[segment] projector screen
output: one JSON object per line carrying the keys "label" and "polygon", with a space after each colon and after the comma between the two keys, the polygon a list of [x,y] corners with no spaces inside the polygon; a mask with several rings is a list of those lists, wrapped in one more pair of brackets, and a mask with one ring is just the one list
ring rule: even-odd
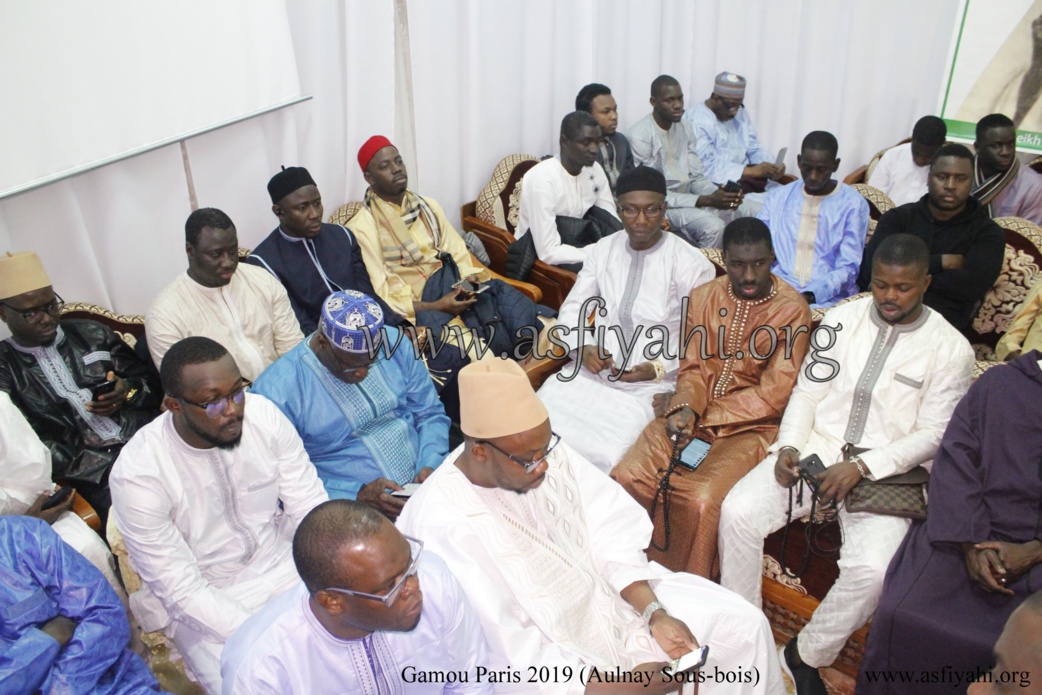
{"label": "projector screen", "polygon": [[4,0],[0,5],[0,40],[5,58],[0,73],[0,198],[300,100],[301,96],[285,0],[99,0]]}

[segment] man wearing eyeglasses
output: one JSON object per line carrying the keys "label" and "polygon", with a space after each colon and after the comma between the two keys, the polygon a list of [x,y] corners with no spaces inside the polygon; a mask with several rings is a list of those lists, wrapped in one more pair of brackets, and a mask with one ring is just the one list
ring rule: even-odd
{"label": "man wearing eyeglasses", "polygon": [[493,693],[487,667],[487,647],[480,624],[458,583],[439,556],[424,551],[424,542],[401,534],[385,517],[363,503],[334,499],[315,508],[299,525],[293,543],[294,563],[303,582],[272,601],[231,636],[222,655],[223,695],[253,695],[259,693],[314,695],[338,695],[342,693],[477,694]]}
{"label": "man wearing eyeglasses", "polygon": [[729,180],[741,184],[745,193],[746,205],[758,209],[763,197],[758,194],[773,186],[785,173],[784,163],[774,164],[772,155],[761,146],[755,128],[743,104],[747,83],[743,76],[730,72],[722,72],[716,76],[711,94],[706,100],[685,113],[685,118],[692,124],[697,140],[697,153],[705,169],[706,176],[717,184],[726,184]]}
{"label": "man wearing eyeglasses", "polygon": [[[553,433],[549,416],[518,364],[494,358],[471,363],[460,371],[461,427],[466,440],[408,502],[397,524],[402,532],[417,537],[443,558],[477,611],[490,647],[490,669],[521,668],[555,674],[533,683],[497,684],[496,692],[569,694],[673,693],[684,683],[662,677],[665,663],[708,644],[707,674],[729,673],[727,683],[702,682],[700,693],[785,693],[769,625],[762,611],[708,580],[684,573],[672,573],[644,556],[653,528],[646,512],[619,486]],[[616,676],[614,683],[591,678],[591,668]]]}
{"label": "man wearing eyeglasses", "polygon": [[227,349],[207,337],[189,337],[174,344],[164,357],[161,373],[167,411],[128,442],[114,467],[111,480],[114,520],[128,550],[130,562],[140,575],[143,587],[130,596],[131,608],[146,632],[161,630],[177,645],[191,676],[213,694],[220,691],[220,652],[227,637],[256,610],[298,581],[291,557],[291,540],[297,525],[309,511],[328,498],[292,424],[268,399],[245,391],[248,385]]}
{"label": "man wearing eyeglasses", "polygon": [[252,390],[274,402],[296,427],[330,497],[362,500],[394,520],[404,504],[406,498],[392,495],[408,483],[422,483],[447,454],[449,421],[423,360],[417,359],[411,344],[396,328],[384,327],[382,308],[368,295],[350,290],[332,293],[322,305],[318,330],[271,366],[257,380]]}
{"label": "man wearing eyeglasses", "polygon": [[[618,211],[626,232],[605,237],[592,247],[581,272],[559,312],[559,324],[570,328],[565,337],[573,359],[558,375],[547,380],[539,391],[557,429],[576,450],[606,473],[610,471],[654,416],[653,395],[675,390],[683,308],[692,289],[715,278],[715,269],[702,253],[675,235],[662,232],[666,209],[666,182],[662,173],[643,165],[620,175],[617,184]],[[595,316],[591,326],[587,320],[591,312]]]}
{"label": "man wearing eyeglasses", "polygon": [[64,301],[55,292],[38,256],[31,252],[0,257],[0,319],[6,323],[12,337],[0,342],[0,390],[7,392],[50,452],[53,482],[71,486],[97,511],[104,529],[111,501],[107,477],[122,447],[139,429],[157,417],[161,391],[153,373],[119,336],[98,322],[81,320],[59,322]]}

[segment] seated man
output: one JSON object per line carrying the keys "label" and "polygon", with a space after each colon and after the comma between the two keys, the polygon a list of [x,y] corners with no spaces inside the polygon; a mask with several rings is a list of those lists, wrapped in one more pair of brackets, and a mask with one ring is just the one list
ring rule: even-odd
{"label": "seated man", "polygon": [[269,365],[301,341],[303,336],[284,287],[271,274],[251,265],[239,264],[236,228],[227,214],[213,208],[204,208],[192,212],[185,224],[188,270],[165,288],[153,301],[145,317],[148,348],[158,369],[167,350],[180,339],[194,335],[209,337],[227,347],[245,377],[252,381]]}
{"label": "seated man", "polygon": [[7,693],[90,693],[98,695],[132,695],[161,692],[159,685],[143,661],[128,648],[131,633],[124,607],[104,578],[95,568],[60,538],[45,521],[21,516],[0,517],[0,613],[3,617],[0,639],[0,691]]}
{"label": "seated man", "polygon": [[152,371],[118,335],[98,322],[84,320],[59,321],[64,302],[54,291],[48,277],[35,252],[0,257],[0,317],[13,335],[0,343],[0,390],[7,392],[51,454],[52,474],[55,483],[71,486],[97,511],[104,529],[111,503],[108,481],[110,470],[123,445],[141,428],[156,417],[162,393]]}
{"label": "seated man", "polygon": [[[788,511],[794,520],[810,513],[814,492],[792,495],[800,459],[816,454],[827,468],[817,476],[817,509],[838,514],[843,536],[839,559],[840,575],[801,632],[784,647],[783,666],[795,682],[798,695],[823,695],[827,692],[817,670],[832,663],[851,634],[871,618],[882,589],[883,576],[910,523],[906,518],[863,512],[853,513],[840,506],[849,491],[864,478],[875,481],[908,471],[932,460],[955,405],[968,388],[975,357],[968,341],[935,312],[923,306],[923,295],[930,281],[928,251],[923,241],[908,235],[893,236],[880,247],[872,268],[872,295],[830,310],[814,337],[814,345],[785,410],[777,439],[769,448],[770,455],[739,482],[724,501],[720,521],[721,584],[760,606],[764,537],[785,526]],[[818,343],[822,332],[828,336],[824,345]]]}
{"label": "seated man", "polygon": [[[714,266],[696,249],[675,235],[665,234],[660,226],[665,214],[666,183],[662,173],[643,165],[620,176],[617,189],[619,212],[626,231],[596,242],[559,313],[559,325],[570,327],[565,339],[573,359],[557,377],[548,379],[538,393],[559,432],[582,455],[606,473],[610,471],[654,416],[652,400],[655,394],[675,391],[682,316],[691,290],[715,278]],[[590,327],[587,317],[594,312],[594,323]]]}
{"label": "seated man", "polygon": [[745,199],[749,205],[762,202],[761,192],[776,185],[776,181],[786,173],[784,164],[774,165],[775,157],[761,146],[754,126],[743,103],[746,89],[745,77],[729,72],[722,72],[716,76],[712,93],[705,101],[686,113],[684,118],[692,123],[697,143],[697,152],[708,178],[719,185],[732,181],[739,183],[748,194]]}
{"label": "seated man", "polygon": [[[1042,672],[1042,608],[1042,591],[1036,591],[1011,615],[994,647],[993,654],[994,667],[987,678],[980,678],[968,688],[967,695],[999,695],[1009,691],[1009,684],[1015,683],[1024,695],[1038,695],[1042,690],[1038,683],[1037,674]],[[1035,691],[1026,690],[1034,684]]]}
{"label": "seated man", "polygon": [[[234,633],[222,654],[223,695],[339,695],[343,693],[492,694],[492,686],[487,675],[488,651],[481,627],[459,584],[439,557],[423,550],[423,542],[403,536],[387,519],[362,503],[334,499],[315,508],[303,519],[293,539],[293,558],[302,582],[269,603]],[[443,676],[455,674],[451,683]]]}
{"label": "seated man", "polygon": [[1017,358],[1025,351],[1042,350],[1042,285],[1042,281],[1037,278],[1028,295],[1018,310],[1016,315],[1009,325],[1006,332],[998,342],[995,352],[996,358],[1001,361],[1007,361]]}
{"label": "seated man", "polygon": [[129,598],[132,610],[145,632],[161,630],[177,645],[190,674],[212,694],[220,691],[220,652],[227,637],[255,611],[299,580],[291,559],[291,537],[301,518],[327,497],[292,424],[266,398],[245,392],[246,385],[231,355],[214,340],[196,336],[178,341],[166,354],[161,371],[167,411],[128,442],[116,463],[111,478],[115,522],[143,586]]}
{"label": "seated man", "polygon": [[758,216],[770,228],[776,256],[772,271],[795,288],[812,306],[827,307],[858,292],[857,279],[869,221],[869,209],[866,200],[853,188],[832,178],[839,165],[838,144],[834,136],[826,131],[813,131],[804,138],[797,160],[802,180],[770,191]]}
{"label": "seated man", "polygon": [[585,218],[595,208],[599,208],[606,223],[615,222],[614,229],[622,229],[616,217],[614,198],[604,170],[597,161],[602,135],[599,125],[593,116],[583,111],[574,111],[562,120],[560,134],[560,154],[558,158],[547,158],[527,171],[522,179],[517,236],[519,240],[530,232],[537,258],[545,263],[578,272],[589,251],[588,246],[578,246],[568,242],[574,239],[563,239],[556,217]]}
{"label": "seated man", "polygon": [[938,151],[931,166],[928,195],[919,201],[890,210],[880,218],[875,232],[865,249],[857,281],[862,291],[870,289],[873,255],[885,240],[895,234],[911,234],[924,240],[929,247],[931,280],[924,296],[924,303],[939,313],[957,329],[964,332],[970,328],[979,303],[998,278],[1005,252],[1005,235],[1002,229],[989,218],[987,212],[970,194],[973,177],[973,156],[965,146],[951,143]]}
{"label": "seated man", "polygon": [[[428,366],[434,376],[446,371],[453,374],[466,362],[465,353],[476,356],[478,347],[471,342],[475,333],[481,334],[493,354],[513,354],[520,338],[539,333],[539,314],[550,315],[551,310],[540,307],[513,287],[499,279],[492,279],[489,270],[474,262],[463,241],[435,200],[422,197],[408,189],[407,171],[398,151],[384,136],[373,136],[359,150],[358,160],[369,186],[364,197],[364,206],[348,223],[357,241],[375,293],[395,312],[420,327],[430,328],[434,345],[453,344],[453,349],[427,351]],[[462,278],[487,285],[488,289],[475,296],[452,286]],[[452,272],[451,263],[442,261],[444,253],[450,256],[457,272]]]}
{"label": "seated man", "polygon": [[683,120],[684,98],[679,82],[671,76],[661,75],[652,82],[650,102],[654,111],[636,123],[629,131],[629,139],[636,163],[657,169],[665,175],[669,192],[667,217],[673,230],[695,246],[711,248],[720,247],[724,225],[736,217],[755,215],[759,207],[744,204],[741,191],[727,192],[707,178],[697,150],[698,143],[691,121]]}
{"label": "seated man", "polygon": [[901,144],[886,150],[879,160],[866,182],[883,192],[898,206],[916,202],[928,192],[928,179],[930,165],[938,149],[944,145],[947,132],[946,125],[942,119],[932,115],[923,117],[917,121],[913,129],[910,143]]}
{"label": "seated man", "polygon": [[87,525],[71,508],[73,500],[71,496],[57,506],[44,510],[43,505],[56,490],[51,478],[51,453],[39,439],[23,415],[13,404],[8,394],[0,390],[0,515],[25,515],[45,520],[62,539],[94,565],[100,571],[122,600],[126,599],[125,593],[113,570],[111,554],[104,540]]}
{"label": "seated man", "polygon": [[308,171],[301,167],[289,167],[273,176],[267,186],[274,213],[279,220],[279,226],[251,252],[246,262],[265,268],[280,281],[285,288],[303,334],[310,334],[316,329],[323,301],[333,292],[350,289],[372,295],[384,310],[387,325],[398,326],[406,323],[405,319],[391,311],[374,292],[357,242],[351,232],[342,226],[322,223],[324,209],[320,193]]}
{"label": "seated man", "polygon": [[[618,486],[553,433],[548,415],[521,368],[512,361],[493,358],[469,364],[460,373],[461,427],[466,441],[408,502],[398,523],[401,532],[416,536],[445,560],[477,611],[490,647],[490,669],[526,667],[550,669],[559,676],[533,684],[496,684],[496,692],[555,694],[676,693],[683,682],[694,682],[700,674],[687,672],[676,681],[662,677],[663,660],[675,659],[705,644],[710,648],[701,693],[785,693],[770,628],[764,614],[736,596],[701,577],[673,573],[647,560],[643,552],[651,537],[651,525],[641,508]],[[727,674],[728,680],[712,680],[714,673]]]}
{"label": "seated man", "polygon": [[952,693],[952,683],[889,683],[868,681],[866,674],[873,671],[983,671],[988,668],[992,647],[1009,615],[1042,584],[1042,541],[1039,537],[1039,511],[1042,506],[1042,482],[1039,465],[1042,440],[1042,354],[1033,351],[1011,362],[1006,368],[988,370],[978,378],[956,408],[935,456],[930,478],[927,520],[914,522],[889,567],[882,596],[870,630],[862,663],[858,693]]}
{"label": "seated man", "polygon": [[306,450],[331,498],[360,499],[394,519],[406,500],[388,493],[401,490],[404,483],[422,483],[447,454],[449,421],[422,360],[416,359],[410,344],[393,328],[384,330],[380,307],[369,297],[356,292],[336,292],[324,303],[318,331],[266,370],[253,386],[253,392],[269,398],[288,418],[302,438]]}
{"label": "seated man", "polygon": [[996,113],[984,117],[976,124],[976,139],[974,147],[976,153],[972,194],[986,209],[990,217],[995,218],[1012,216],[1026,219],[1038,225],[1042,225],[1042,176],[1029,167],[1021,165],[1016,155],[1016,129],[1012,120],[1005,115]]}
{"label": "seated man", "polygon": [[609,87],[602,84],[592,83],[583,87],[575,98],[575,110],[587,112],[594,116],[601,130],[602,140],[599,146],[596,160],[603,168],[608,179],[611,190],[615,194],[618,177],[634,168],[632,151],[625,135],[618,131],[618,114],[617,105]]}
{"label": "seated man", "polygon": [[[776,436],[778,425],[807,349],[810,309],[791,287],[769,272],[773,259],[770,233],[762,221],[750,218],[733,221],[725,228],[723,253],[727,274],[692,290],[681,334],[681,358],[676,390],[663,414],[650,422],[610,475],[650,513],[655,530],[649,556],[671,569],[711,577],[716,574],[717,525],[721,503],[734,484],[758,462]],[[694,447],[708,446],[708,453],[695,471],[675,464],[682,450],[695,439]]]}

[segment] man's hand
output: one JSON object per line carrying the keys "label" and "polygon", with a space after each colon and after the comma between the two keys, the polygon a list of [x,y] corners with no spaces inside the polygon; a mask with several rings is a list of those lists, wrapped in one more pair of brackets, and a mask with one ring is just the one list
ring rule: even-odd
{"label": "man's hand", "polygon": [[412,331],[405,331],[405,334],[414,346],[416,354],[422,353],[425,349],[427,345],[430,333],[429,329],[425,327],[417,327],[414,335]]}
{"label": "man's hand", "polygon": [[87,403],[86,408],[89,412],[101,416],[111,416],[120,410],[126,402],[126,396],[129,391],[129,387],[123,379],[116,376],[114,372],[109,371],[106,376],[107,381],[116,380],[115,388],[109,393],[99,396],[98,399]]}
{"label": "man's hand", "polygon": [[599,350],[597,346],[584,345],[582,351],[582,363],[585,368],[594,374],[598,374],[607,369],[612,370],[616,367],[612,357],[609,353],[605,353],[604,359],[598,354]]}
{"label": "man's hand", "polygon": [[64,616],[59,615],[40,626],[40,630],[51,637],[63,648],[72,638],[77,624],[72,620]]}
{"label": "man's hand", "polygon": [[651,362],[644,362],[632,368],[631,370],[622,372],[619,381],[626,383],[630,383],[648,381],[654,381],[656,374],[655,370]]}
{"label": "man's hand", "polygon": [[789,488],[795,485],[799,479],[798,469],[799,457],[799,452],[795,449],[791,447],[784,447],[779,451],[774,470],[775,478],[780,485],[785,488]]}
{"label": "man's hand", "polygon": [[964,269],[965,257],[960,254],[942,254],[942,270]]}
{"label": "man's hand", "polygon": [[71,509],[75,492],[67,497],[64,501],[49,509],[43,511],[42,506],[50,496],[49,494],[40,495],[26,511],[24,515],[45,520],[49,525],[53,525],[63,513]]}
{"label": "man's hand", "polygon": [[415,477],[413,482],[422,484],[433,472],[433,468],[426,466],[422,467]]}
{"label": "man's hand", "polygon": [[830,466],[816,477],[819,484],[818,489],[818,498],[822,503],[836,505],[843,501],[846,494],[863,479],[855,464],[849,460]]}
{"label": "man's hand", "polygon": [[425,310],[442,312],[457,316],[472,306],[477,301],[477,297],[473,295],[457,289],[452,289],[451,291],[434,302],[414,302],[414,308],[417,312]]}
{"label": "man's hand", "polygon": [[659,610],[652,614],[649,625],[649,630],[660,646],[671,658],[675,659],[699,648],[698,642],[685,623],[668,614],[665,610]]}
{"label": "man's hand", "polygon": [[733,192],[727,192],[722,188],[718,188],[715,192],[710,195],[706,195],[700,196],[697,203],[697,207],[710,207],[724,210],[735,209],[742,203],[743,195],[741,191]]}
{"label": "man's hand", "polygon": [[743,177],[754,178],[767,178],[775,181],[785,174],[785,165],[778,166],[770,162],[762,162],[758,164],[746,166],[743,171]]}
{"label": "man's hand", "polygon": [[682,447],[687,445],[693,437],[698,418],[695,412],[689,407],[686,406],[669,417],[666,421],[666,426],[667,434],[671,437],[676,437]]}
{"label": "man's hand", "polygon": [[1042,562],[1042,541],[1033,540],[1025,543],[1017,543],[998,541],[986,541],[973,546],[980,551],[993,551],[997,553],[1000,567],[995,579],[1004,587],[1014,583],[1033,566]]}
{"label": "man's hand", "polygon": [[656,418],[664,417],[668,411],[674,392],[666,392],[662,393],[653,394],[653,410]]}
{"label": "man's hand", "polygon": [[989,548],[979,549],[972,543],[963,543],[962,547],[964,554],[964,559],[968,574],[971,580],[987,593],[1000,593],[1012,595],[1012,591],[1006,588],[998,580],[1004,570],[996,550]]}
{"label": "man's hand", "polygon": [[356,499],[372,507],[394,521],[400,513],[407,499],[392,496],[386,490],[398,491],[404,489],[394,481],[384,478],[379,478],[361,487]]}

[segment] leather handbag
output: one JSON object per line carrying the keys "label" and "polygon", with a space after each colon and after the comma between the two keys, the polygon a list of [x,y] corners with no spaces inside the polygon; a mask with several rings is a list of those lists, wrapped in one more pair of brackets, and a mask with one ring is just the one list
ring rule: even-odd
{"label": "leather handbag", "polygon": [[926,487],[929,479],[929,472],[920,465],[905,473],[892,476],[875,481],[864,479],[848,492],[845,498],[846,511],[853,513],[864,512],[918,520],[926,519],[927,513]]}

